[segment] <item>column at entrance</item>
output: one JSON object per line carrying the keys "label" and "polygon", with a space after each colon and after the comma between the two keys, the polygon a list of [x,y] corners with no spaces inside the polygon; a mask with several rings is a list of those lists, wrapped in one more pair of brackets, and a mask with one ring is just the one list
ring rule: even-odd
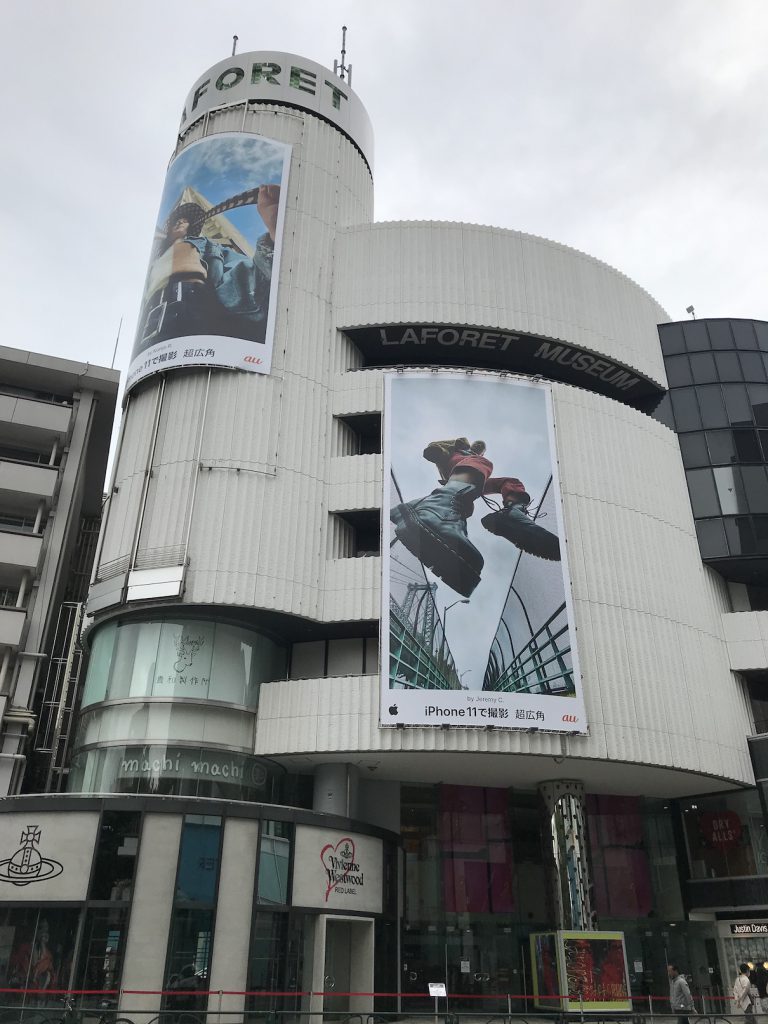
{"label": "column at entrance", "polygon": [[343,763],[327,763],[318,765],[315,770],[313,797],[313,810],[349,817],[357,817],[359,771],[355,766]]}
{"label": "column at entrance", "polygon": [[593,930],[597,924],[593,905],[593,891],[588,856],[585,796],[584,785],[578,781],[564,780],[539,784],[538,790],[542,801],[549,884],[555,928],[567,930]]}

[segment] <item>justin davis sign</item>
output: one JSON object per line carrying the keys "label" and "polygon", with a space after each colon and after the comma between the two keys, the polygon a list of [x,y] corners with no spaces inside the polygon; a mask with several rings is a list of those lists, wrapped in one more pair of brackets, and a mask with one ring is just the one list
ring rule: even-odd
{"label": "justin davis sign", "polygon": [[382,908],[382,840],[354,833],[346,833],[309,826],[297,826],[295,844],[293,898],[293,905],[338,910],[354,910],[380,913]]}

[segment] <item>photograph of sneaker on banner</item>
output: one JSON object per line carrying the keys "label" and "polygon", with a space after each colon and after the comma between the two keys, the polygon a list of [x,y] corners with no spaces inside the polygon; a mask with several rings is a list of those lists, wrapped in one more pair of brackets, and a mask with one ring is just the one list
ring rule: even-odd
{"label": "photograph of sneaker on banner", "polygon": [[[382,693],[382,724],[454,724],[549,728],[571,732],[584,718],[574,703],[578,688],[569,628],[569,587],[561,540],[561,507],[556,471],[550,386],[492,374],[409,371],[387,375],[385,387],[384,457],[385,499],[392,531],[383,556],[383,607],[389,611],[382,624],[382,643],[386,650],[386,692]],[[437,705],[434,697],[412,714],[405,709],[418,702],[417,691],[444,691]]]}

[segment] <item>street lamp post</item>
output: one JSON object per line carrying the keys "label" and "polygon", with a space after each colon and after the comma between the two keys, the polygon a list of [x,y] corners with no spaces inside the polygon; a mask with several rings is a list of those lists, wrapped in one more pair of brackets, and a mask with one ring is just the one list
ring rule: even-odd
{"label": "street lamp post", "polygon": [[443,618],[443,633],[445,637],[447,630],[447,614],[449,610],[458,604],[466,604],[470,603],[468,599],[460,599],[455,601],[449,605],[444,607]]}

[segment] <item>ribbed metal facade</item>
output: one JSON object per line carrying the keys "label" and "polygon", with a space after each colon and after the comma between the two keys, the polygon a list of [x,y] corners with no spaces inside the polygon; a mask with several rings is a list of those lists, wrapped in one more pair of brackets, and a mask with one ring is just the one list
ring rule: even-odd
{"label": "ribbed metal facade", "polygon": [[[212,617],[232,615],[257,623],[269,615],[287,633],[334,627],[336,636],[371,636],[380,612],[380,558],[357,556],[352,514],[377,516],[381,500],[381,455],[356,455],[354,434],[340,417],[382,413],[382,372],[365,364],[345,329],[415,323],[474,325],[558,340],[631,368],[664,388],[666,379],[656,326],[668,316],[650,296],[622,274],[571,248],[518,232],[465,224],[421,222],[373,224],[371,171],[355,145],[337,129],[309,112],[272,105],[243,103],[208,113],[181,136],[177,152],[208,133],[238,131],[260,133],[293,146],[272,371],[268,376],[223,370],[182,370],[151,378],[129,394],[97,573],[98,584],[111,594],[94,606],[96,628],[104,616],[144,614],[147,602],[125,601],[128,569],[179,566],[184,587],[169,607],[205,606]],[[701,564],[676,434],[620,401],[557,382],[553,386],[557,447],[576,627],[590,731],[587,737],[559,737],[506,731],[381,729],[378,724],[376,675],[275,681],[261,686],[254,752],[290,764],[399,755],[381,764],[387,778],[460,776],[466,769],[465,754],[524,754],[529,780],[562,776],[562,757],[601,791],[695,792],[702,779],[750,784],[752,777],[744,736],[751,728],[749,704],[731,667],[721,619],[729,604],[721,580]],[[509,765],[500,758],[485,758],[483,772],[489,785],[509,784]],[[603,762],[623,762],[627,773],[601,779]],[[443,756],[416,764],[401,757],[434,752]]]}

